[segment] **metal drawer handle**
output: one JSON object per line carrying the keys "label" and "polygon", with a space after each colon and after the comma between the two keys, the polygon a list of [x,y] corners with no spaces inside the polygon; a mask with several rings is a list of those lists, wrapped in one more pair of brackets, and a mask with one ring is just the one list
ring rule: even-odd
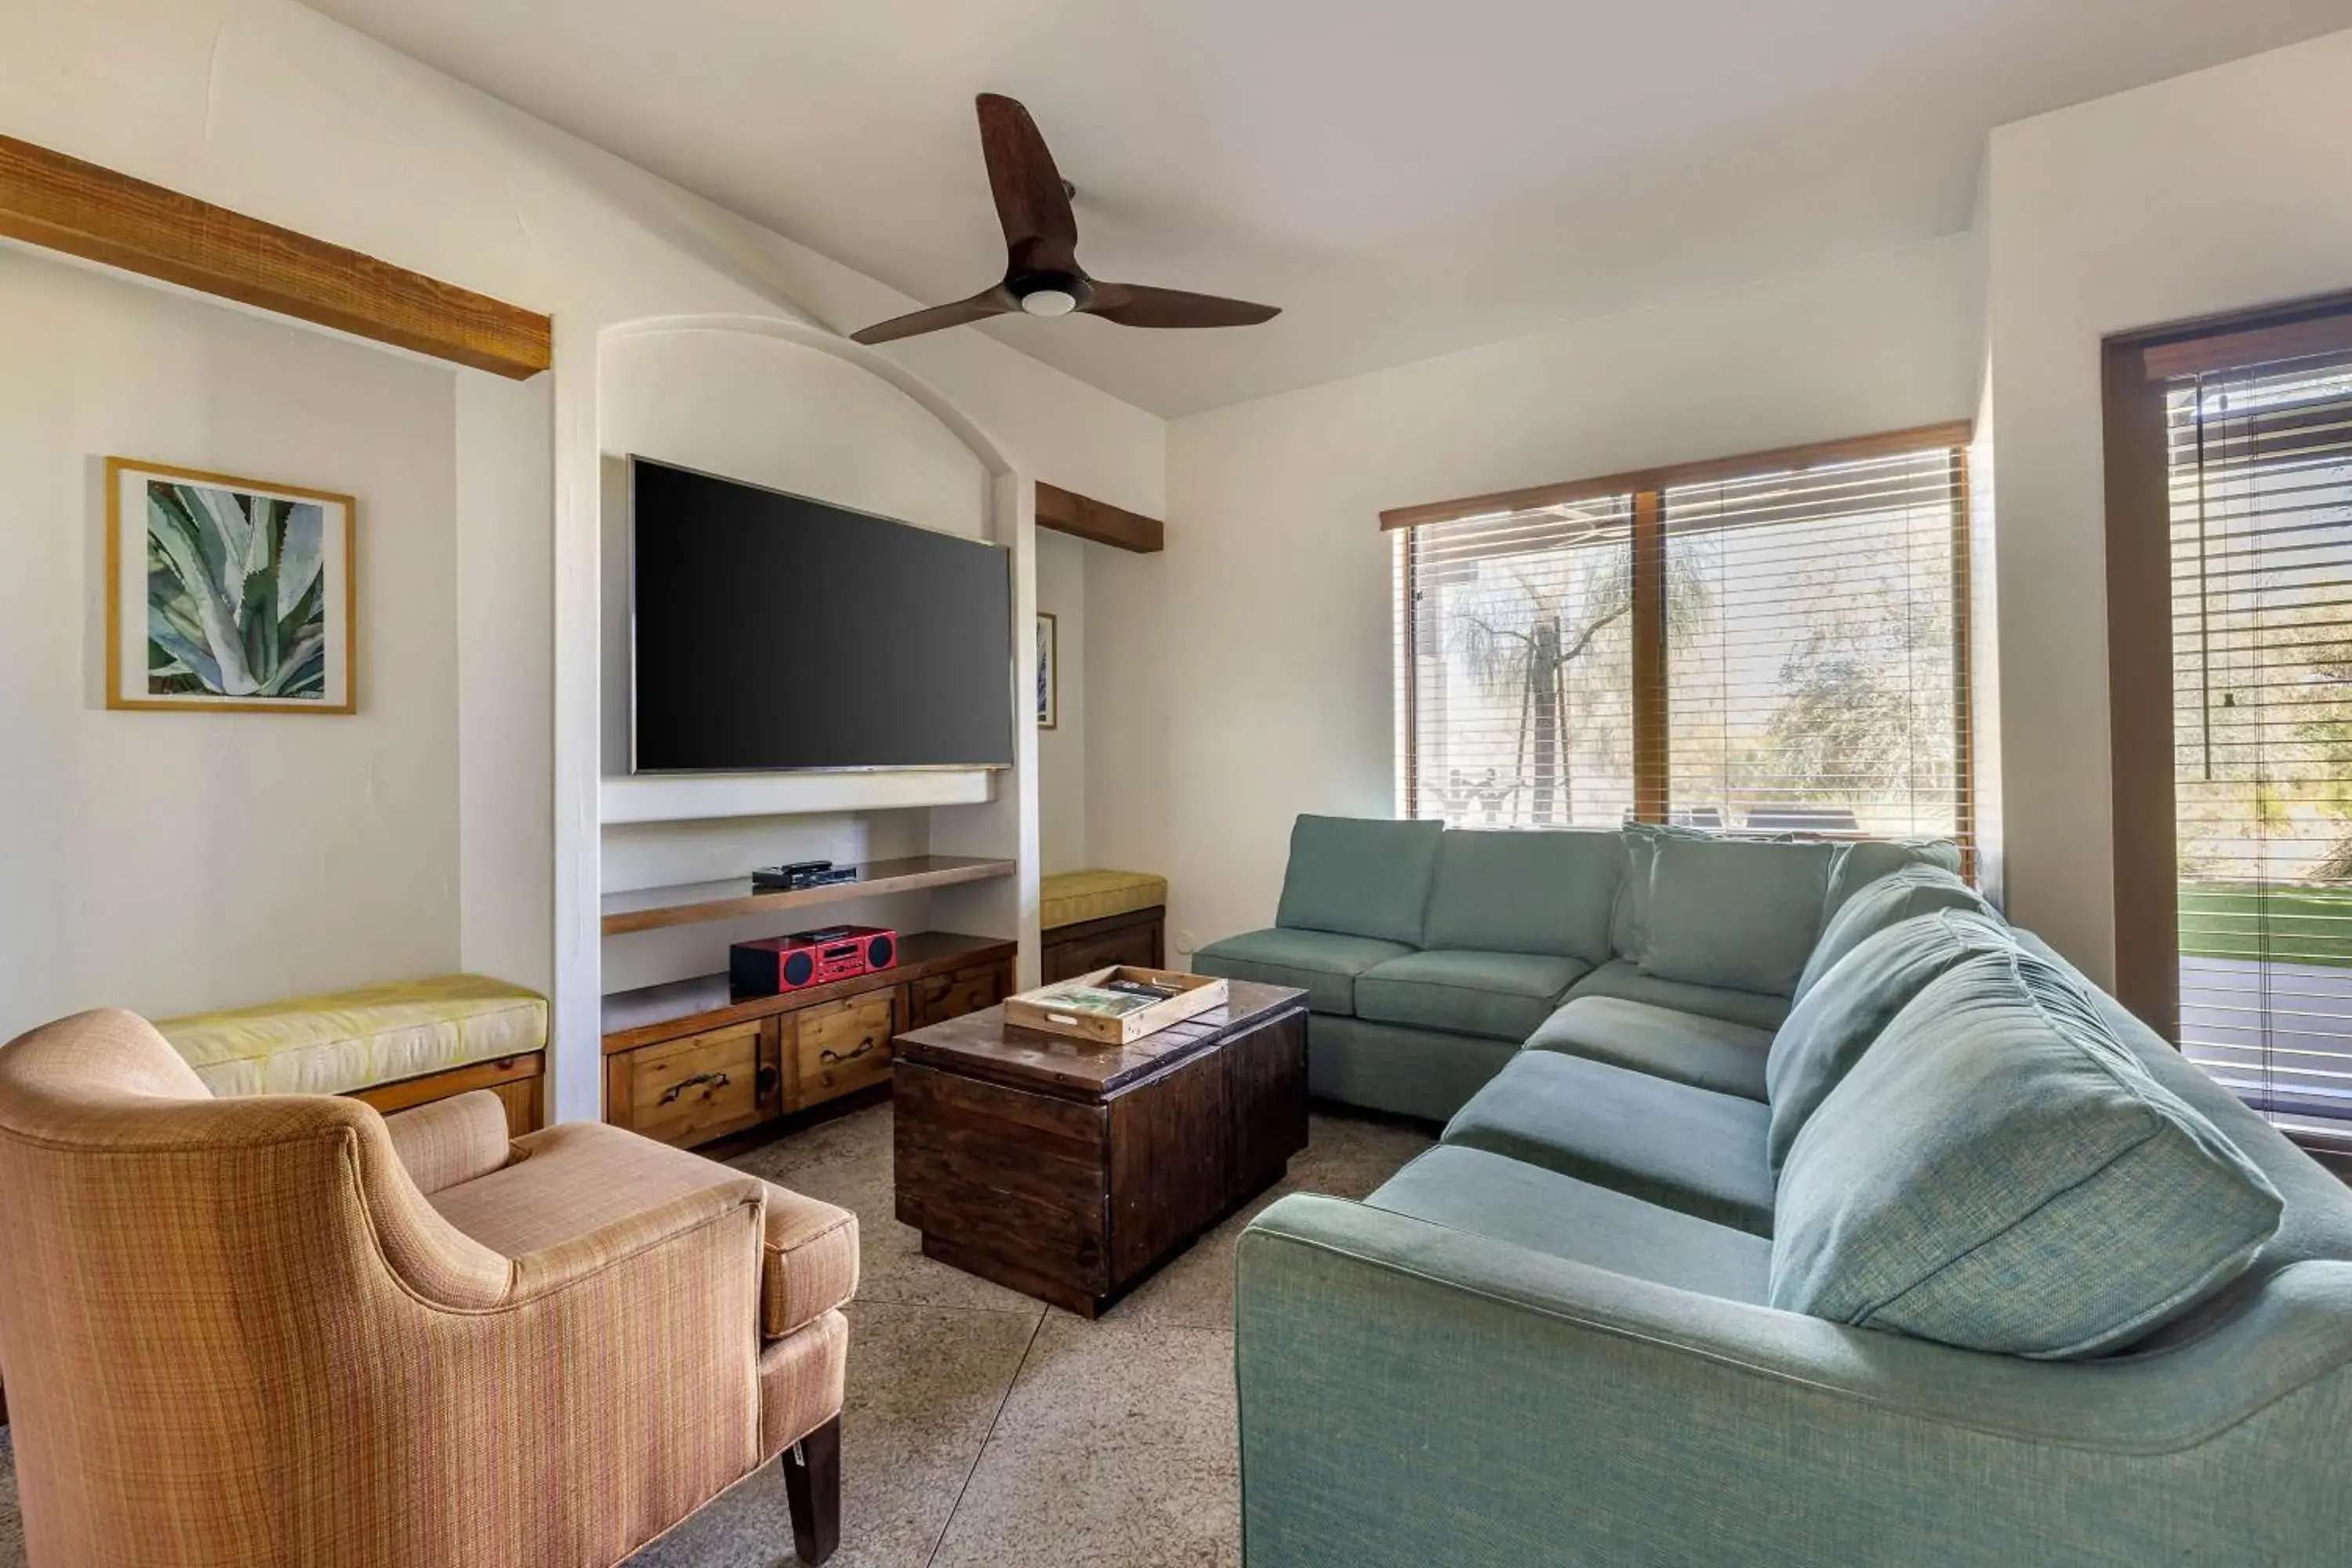
{"label": "metal drawer handle", "polygon": [[877,1042],[870,1034],[862,1040],[860,1046],[845,1056],[837,1053],[828,1047],[820,1050],[821,1062],[839,1063],[856,1060],[867,1055],[875,1048]]}
{"label": "metal drawer handle", "polygon": [[731,1081],[725,1071],[710,1071],[691,1076],[679,1081],[668,1089],[657,1102],[663,1106],[673,1102],[690,1089],[707,1084],[715,1089],[726,1089]]}

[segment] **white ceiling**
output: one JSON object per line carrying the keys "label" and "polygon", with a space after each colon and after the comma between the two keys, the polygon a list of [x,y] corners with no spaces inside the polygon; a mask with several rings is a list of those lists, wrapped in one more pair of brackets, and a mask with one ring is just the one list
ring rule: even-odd
{"label": "white ceiling", "polygon": [[2352,25],[2351,0],[310,0],[317,9],[929,303],[961,298],[996,280],[1003,264],[971,105],[983,89],[1024,100],[1078,192],[1081,258],[1097,277],[1238,295],[1286,308],[1269,326],[1192,332],[1136,331],[1089,319],[1011,320],[978,328],[1145,408],[1176,416],[1847,255],[1922,240],[1968,226],[1984,132],[2000,123]]}

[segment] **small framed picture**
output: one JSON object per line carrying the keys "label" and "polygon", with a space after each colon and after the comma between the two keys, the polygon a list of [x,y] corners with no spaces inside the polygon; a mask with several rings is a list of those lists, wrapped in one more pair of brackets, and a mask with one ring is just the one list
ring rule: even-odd
{"label": "small framed picture", "polygon": [[121,710],[198,710],[349,714],[355,710],[355,503],[351,496],[111,457],[107,459],[107,706]]}
{"label": "small framed picture", "polygon": [[1036,616],[1036,722],[1039,730],[1055,730],[1058,724],[1057,622],[1054,614],[1039,612]]}

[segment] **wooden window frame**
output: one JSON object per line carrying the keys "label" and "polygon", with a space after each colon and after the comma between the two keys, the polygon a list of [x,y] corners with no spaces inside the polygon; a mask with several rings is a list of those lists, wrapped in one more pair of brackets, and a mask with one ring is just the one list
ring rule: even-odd
{"label": "wooden window frame", "polygon": [[[1402,805],[1409,812],[1419,805],[1417,569],[1410,530],[1496,513],[1532,510],[1618,496],[1632,499],[1633,821],[1664,824],[1670,813],[1671,775],[1669,664],[1666,626],[1666,490],[1773,471],[1801,472],[1830,464],[1937,449],[1949,453],[1957,777],[1955,833],[1963,853],[1963,873],[1973,881],[1978,866],[1973,690],[1971,513],[1968,454],[1974,434],[1971,421],[1956,421],[1383,510],[1379,517],[1382,532],[1404,531],[1394,609],[1402,625]],[[1808,837],[1858,839],[1868,835],[1822,832]]]}
{"label": "wooden window frame", "polygon": [[2116,996],[2127,1009],[2177,1047],[2179,1039],[2179,907],[2168,479],[2166,411],[2167,384],[2175,378],[2273,360],[2352,351],[2352,291],[2126,332],[2103,343],[2103,415]]}

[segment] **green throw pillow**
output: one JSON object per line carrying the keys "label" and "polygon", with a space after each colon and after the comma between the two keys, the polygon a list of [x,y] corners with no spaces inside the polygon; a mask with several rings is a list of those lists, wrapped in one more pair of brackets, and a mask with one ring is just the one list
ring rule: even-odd
{"label": "green throw pillow", "polygon": [[1422,945],[1423,921],[1443,831],[1441,821],[1346,818],[1302,815],[1295,822],[1284,885],[1276,913],[1276,925]]}
{"label": "green throw pillow", "polygon": [[[1766,1066],[1767,1097],[1772,1108],[1767,1156],[1778,1172],[1804,1124],[1893,1021],[1927,984],[1969,958],[2013,947],[2013,937],[1998,919],[1965,910],[1941,908],[1873,931],[1801,995],[1773,1039]],[[1832,928],[1857,906],[1851,904],[1832,922]]]}
{"label": "green throw pillow", "polygon": [[1797,984],[1794,995],[1799,1002],[1831,967],[1871,935],[1898,922],[1939,909],[1965,910],[1998,919],[1984,899],[1952,872],[1932,865],[1912,865],[1875,879],[1855,892],[1828,920]]}
{"label": "green throw pillow", "polygon": [[2157,1082],[2102,1025],[2088,997],[2056,966],[2018,949],[1969,959],[1923,988],[1802,1128],[1781,1172],[1774,1225],[1772,1306],[1981,1351],[2041,1358],[2085,1357],[2134,1341],[2229,1283],[2277,1230],[2283,1204],[2272,1184],[2211,1124]]}
{"label": "green throw pillow", "polygon": [[1639,963],[1644,973],[1659,978],[1786,996],[1792,991],[1819,933],[1828,879],[1838,847],[1831,844],[1664,836],[1654,840]]}

